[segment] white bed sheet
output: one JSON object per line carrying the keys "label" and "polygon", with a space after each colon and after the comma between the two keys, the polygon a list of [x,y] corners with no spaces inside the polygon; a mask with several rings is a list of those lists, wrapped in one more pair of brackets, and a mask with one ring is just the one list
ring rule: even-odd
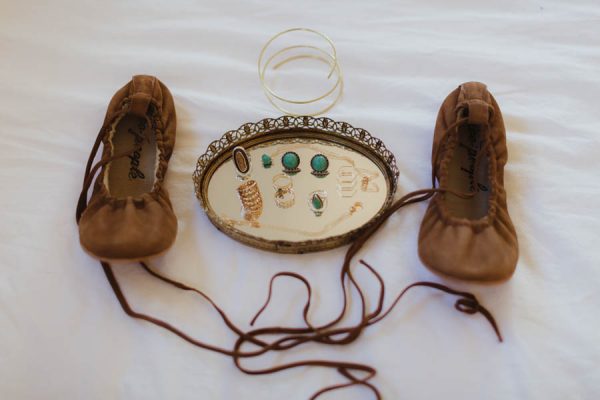
{"label": "white bed sheet", "polygon": [[[341,306],[337,277],[345,249],[300,256],[279,255],[254,250],[231,240],[212,227],[194,197],[191,176],[196,160],[210,141],[240,124],[278,115],[261,93],[254,62],[262,45],[275,32],[297,26],[315,27],[335,41],[347,84],[342,102],[327,115],[366,129],[383,140],[396,155],[401,171],[400,194],[429,185],[432,128],[441,100],[463,80],[485,81],[501,105],[508,131],[509,163],[505,172],[510,211],[519,235],[521,255],[515,277],[503,285],[483,286],[458,283],[454,286],[473,291],[496,316],[506,340],[499,345],[484,319],[454,312],[452,298],[422,290],[410,294],[386,321],[371,328],[351,346],[339,348],[310,345],[286,355],[269,356],[251,366],[314,356],[370,363],[380,371],[374,381],[386,399],[596,399],[600,397],[600,177],[600,3],[596,1],[476,1],[362,2],[322,1],[286,2],[271,0],[237,2],[153,1],[0,1],[0,399],[304,399],[323,386],[343,381],[334,371],[304,368],[256,378],[239,372],[227,357],[194,348],[168,332],[123,314],[98,264],[79,248],[74,211],[86,159],[111,95],[135,73],[154,74],[164,81],[174,94],[178,115],[178,138],[166,183],[180,224],[176,246],[155,264],[166,274],[207,291],[243,328],[264,300],[269,276],[286,269],[305,273],[316,289],[312,320],[323,323]],[[134,265],[122,265],[116,273],[135,308],[180,325],[200,338],[227,347],[234,339],[206,303],[154,281]],[[388,298],[414,280],[442,281],[422,267],[416,253],[416,238],[425,203],[395,214],[360,254],[380,271],[388,283]],[[276,289],[277,300],[259,324],[299,324],[304,288],[293,282],[280,282]],[[360,387],[327,398],[362,399],[371,395]],[[377,285],[365,273],[358,273],[373,297]]]}

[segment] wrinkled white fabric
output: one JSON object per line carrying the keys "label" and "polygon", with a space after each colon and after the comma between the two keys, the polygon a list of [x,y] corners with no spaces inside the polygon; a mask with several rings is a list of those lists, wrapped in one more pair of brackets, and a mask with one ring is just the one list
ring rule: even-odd
{"label": "wrinkled white fabric", "polygon": [[[506,340],[499,345],[484,318],[455,312],[452,298],[420,288],[410,294],[390,316],[348,347],[308,346],[248,363],[260,367],[293,359],[317,357],[369,363],[380,370],[374,381],[386,399],[595,399],[600,397],[600,242],[600,181],[600,3],[596,1],[520,1],[487,2],[331,1],[284,2],[271,0],[235,2],[155,1],[2,1],[0,10],[0,399],[306,399],[320,387],[344,381],[335,371],[304,368],[256,378],[239,372],[227,357],[194,348],[168,332],[124,315],[98,264],[80,249],[74,212],[86,160],[111,95],[136,73],[154,74],[164,81],[175,97],[179,125],[177,141],[166,182],[179,222],[179,239],[167,255],[153,263],[167,275],[205,290],[244,328],[265,297],[269,276],[286,269],[306,274],[316,291],[311,318],[321,323],[335,315],[341,304],[337,279],[345,248],[302,256],[278,255],[247,248],[223,235],[211,225],[195,199],[191,177],[197,158],[211,141],[244,123],[278,115],[261,93],[255,62],[262,46],[272,34],[291,27],[308,26],[328,34],[336,44],[346,81],[343,99],[327,116],[367,129],[395,153],[401,173],[399,193],[429,186],[431,140],[436,113],[444,97],[464,80],[485,81],[502,108],[508,133],[509,162],[505,173],[509,207],[520,239],[520,259],[514,278],[503,285],[481,286],[454,282],[452,286],[473,291],[496,316]],[[201,339],[227,347],[235,340],[206,302],[155,281],[133,264],[118,266],[117,275],[134,308],[178,324]],[[391,218],[360,255],[379,270],[388,283],[388,302],[402,287],[416,280],[444,281],[428,272],[417,259],[416,238],[425,203],[407,208]],[[297,283],[282,280],[275,288],[276,301],[257,324],[299,324],[305,289]],[[377,283],[359,268],[357,273],[374,303]],[[371,395],[360,387],[326,398],[363,399]]]}

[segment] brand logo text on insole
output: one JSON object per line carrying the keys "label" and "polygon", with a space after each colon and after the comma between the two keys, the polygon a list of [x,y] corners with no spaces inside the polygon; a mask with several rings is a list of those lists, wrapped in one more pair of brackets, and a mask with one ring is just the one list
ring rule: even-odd
{"label": "brand logo text on insole", "polygon": [[144,173],[139,169],[141,156],[143,147],[144,136],[143,133],[146,128],[146,120],[140,122],[137,126],[137,132],[131,128],[128,129],[128,132],[134,136],[134,143],[135,149],[133,153],[128,156],[130,163],[129,173],[128,175],[130,180],[141,179],[145,179]]}
{"label": "brand logo text on insole", "polygon": [[478,151],[482,150],[481,149],[482,143],[478,139],[478,135],[474,130],[470,130],[467,137],[468,143],[459,142],[460,147],[462,147],[467,150],[467,159],[469,164],[467,168],[461,165],[461,171],[467,174],[468,178],[470,192],[481,191],[488,191],[488,187],[480,182],[475,183],[475,163],[476,165]]}

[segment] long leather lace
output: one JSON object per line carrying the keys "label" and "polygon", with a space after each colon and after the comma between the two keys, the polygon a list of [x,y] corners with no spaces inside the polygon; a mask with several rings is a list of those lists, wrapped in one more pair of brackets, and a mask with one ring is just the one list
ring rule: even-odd
{"label": "long leather lace", "polygon": [[[420,287],[441,291],[458,298],[454,304],[456,310],[469,314],[482,314],[490,324],[500,342],[502,338],[498,325],[490,312],[470,293],[456,290],[438,283],[425,281],[413,283],[405,288],[397,295],[389,306],[385,307],[385,284],[380,274],[362,259],[358,265],[365,268],[377,279],[379,286],[377,301],[373,309],[369,309],[364,291],[355,277],[350,265],[355,256],[390,216],[405,206],[427,200],[437,193],[450,193],[465,198],[471,197],[474,193],[461,193],[446,189],[435,188],[435,170],[433,187],[411,192],[396,201],[349,246],[340,271],[339,280],[343,302],[340,312],[328,322],[319,326],[313,325],[308,318],[312,296],[312,287],[306,278],[295,272],[279,272],[271,277],[266,301],[249,323],[252,327],[270,303],[274,284],[278,278],[292,278],[303,284],[308,292],[302,315],[305,326],[297,327],[272,326],[245,330],[234,324],[224,311],[207,295],[202,291],[162,275],[151,268],[144,262],[139,262],[143,269],[152,276],[179,289],[193,292],[205,299],[217,312],[226,326],[236,335],[237,339],[231,348],[220,347],[200,341],[164,320],[136,311],[129,304],[109,262],[100,262],[105,274],[124,312],[131,317],[147,321],[171,332],[195,346],[232,357],[236,367],[245,373],[253,375],[268,374],[284,370],[306,366],[311,366],[335,369],[347,381],[323,388],[309,398],[313,400],[326,393],[353,386],[361,386],[370,390],[377,400],[382,398],[378,389],[370,382],[376,373],[376,369],[365,364],[332,360],[312,359],[282,364],[262,369],[251,369],[242,365],[242,360],[263,355],[271,351],[284,351],[310,342],[331,345],[346,345],[355,341],[366,328],[379,322],[388,316],[408,291]],[[88,161],[82,191],[78,203],[76,217],[78,222],[87,205],[87,193],[98,170],[111,161],[129,154],[124,153],[113,156],[91,167],[104,134],[104,128],[98,135]],[[358,293],[361,315],[360,321],[352,325],[341,326],[349,307],[349,292],[353,289]],[[466,118],[460,118],[448,127],[442,138],[442,144],[452,132],[466,122]],[[434,154],[435,166],[439,154]],[[482,150],[487,151],[489,140]],[[245,348],[252,345],[250,350]]]}

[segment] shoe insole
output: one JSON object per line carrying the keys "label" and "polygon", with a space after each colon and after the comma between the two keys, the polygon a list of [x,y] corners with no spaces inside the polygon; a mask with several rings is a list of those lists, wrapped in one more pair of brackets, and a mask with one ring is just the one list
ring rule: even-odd
{"label": "shoe insole", "polygon": [[449,193],[444,196],[446,206],[452,216],[470,219],[480,219],[488,214],[489,205],[488,201],[492,189],[489,178],[489,154],[480,156],[479,164],[476,169],[476,158],[483,145],[483,137],[481,133],[481,127],[476,125],[464,125],[458,129],[458,138],[453,155],[448,166],[447,187],[457,192],[466,193],[477,192],[474,196],[464,199]]}
{"label": "shoe insole", "polygon": [[152,129],[145,118],[132,115],[125,115],[118,123],[112,136],[113,154],[117,155],[135,149],[130,155],[112,161],[108,169],[108,186],[110,194],[114,197],[138,196],[152,190],[155,178],[157,151],[155,136],[152,132]]}

